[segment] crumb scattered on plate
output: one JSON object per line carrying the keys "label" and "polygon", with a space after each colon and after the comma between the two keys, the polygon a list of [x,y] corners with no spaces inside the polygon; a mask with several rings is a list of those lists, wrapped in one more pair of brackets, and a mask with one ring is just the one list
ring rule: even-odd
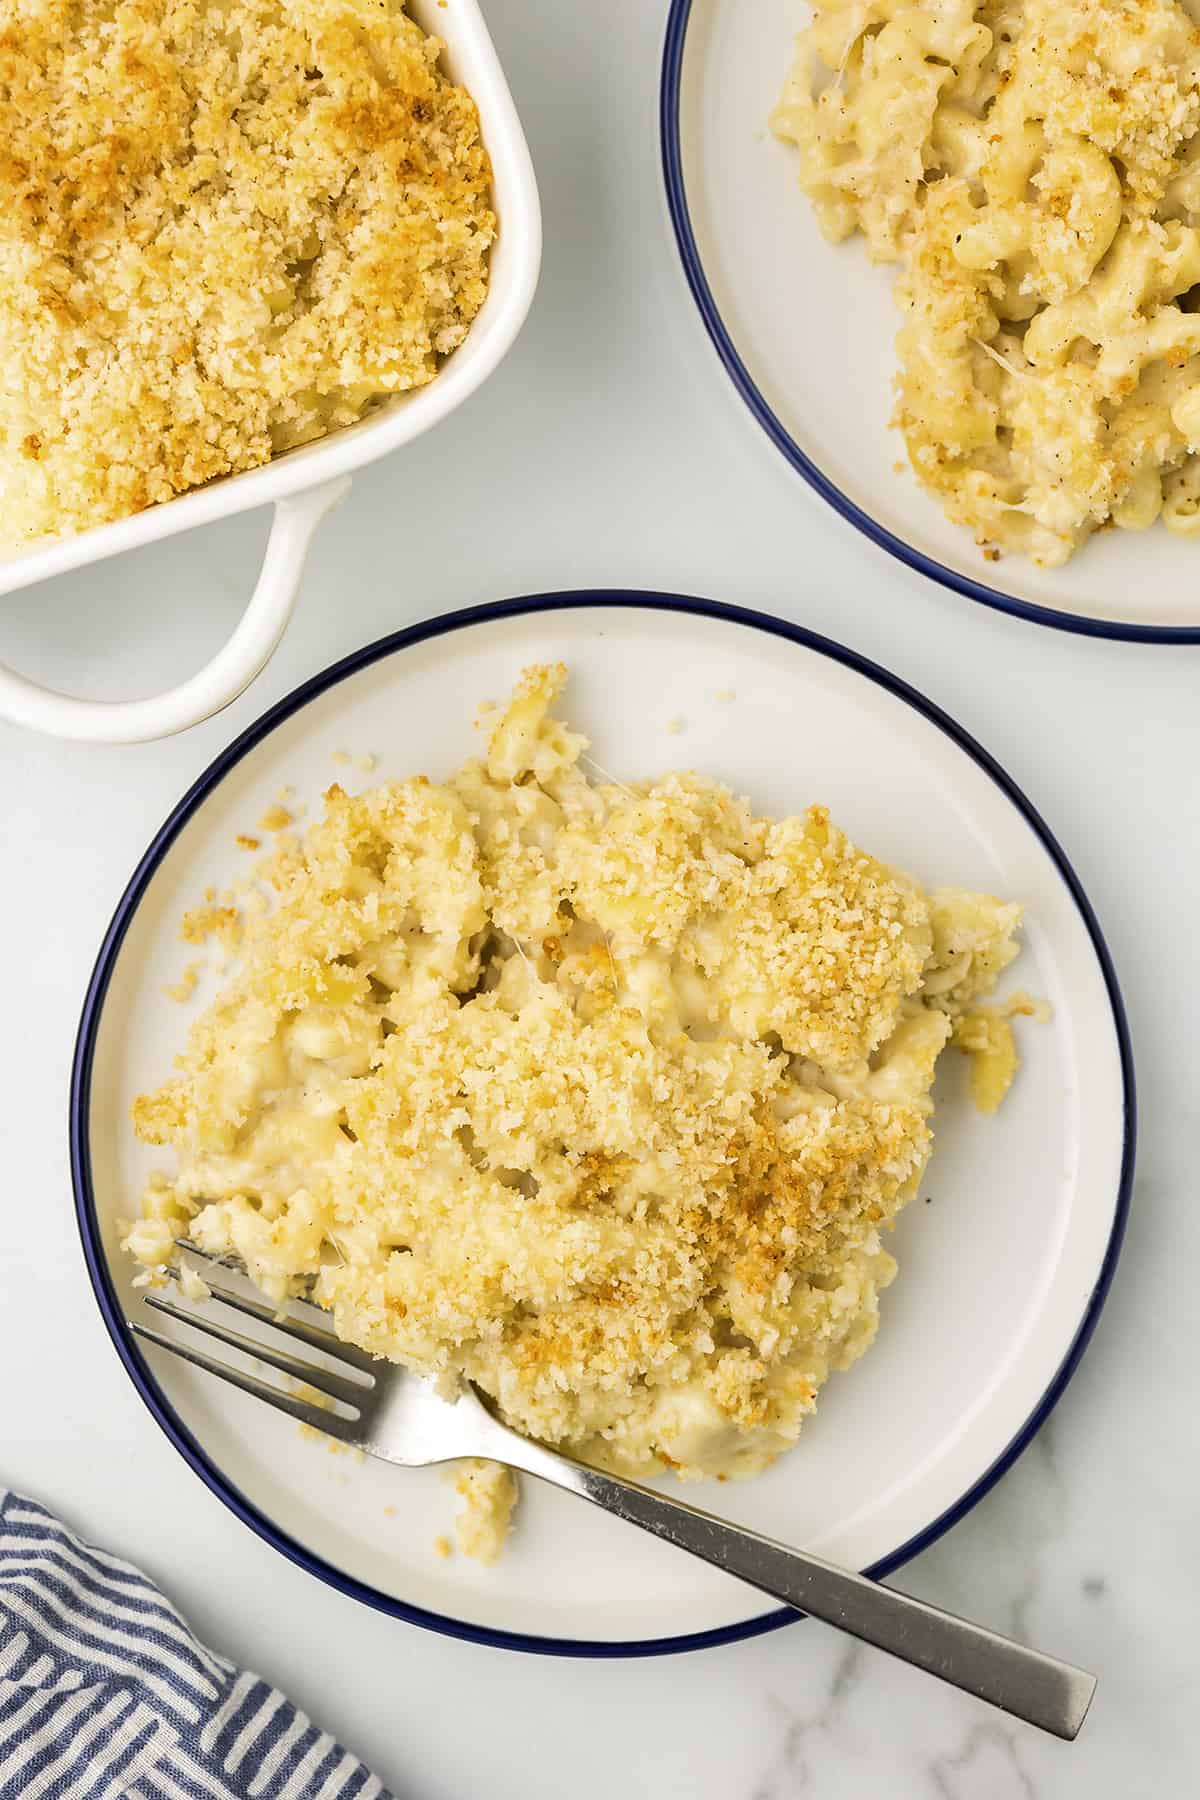
{"label": "crumb scattered on plate", "polygon": [[196,962],[189,962],[185,966],[178,981],[167,986],[165,990],[167,996],[177,1003],[184,1004],[191,998],[197,986],[200,974],[200,964]]}
{"label": "crumb scattered on plate", "polygon": [[180,928],[181,941],[193,944],[201,944],[213,937],[227,946],[235,945],[240,936],[241,922],[237,907],[230,905],[216,905],[207,900],[184,914]]}

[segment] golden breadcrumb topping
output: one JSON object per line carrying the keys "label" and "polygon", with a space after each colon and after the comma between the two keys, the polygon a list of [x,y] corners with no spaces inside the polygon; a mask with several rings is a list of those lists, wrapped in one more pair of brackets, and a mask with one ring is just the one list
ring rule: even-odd
{"label": "golden breadcrumb topping", "polygon": [[0,23],[0,545],[10,545],[119,518],[356,420],[385,395],[423,385],[462,339],[485,298],[488,250],[494,236],[489,166],[473,101],[438,68],[440,46],[389,0],[15,0]]}
{"label": "golden breadcrumb topping", "polygon": [[[826,1378],[867,1348],[894,1265],[880,1234],[914,1192],[929,1153],[933,1068],[955,1025],[1015,955],[1019,906],[955,888],[931,893],[855,846],[821,808],[773,821],[715,782],[687,772],[633,785],[590,782],[579,765],[587,743],[549,713],[566,669],[528,669],[506,709],[487,713],[488,752],[439,786],[420,776],[350,796],[332,786],[323,818],[276,860],[274,910],[245,916],[237,973],[193,1028],[175,1077],[134,1105],[137,1134],[176,1152],[176,1172],[154,1178],[128,1246],[152,1270],[170,1261],[173,1235],[239,1258],[271,1299],[311,1293],[344,1339],[430,1376],[475,1381],[519,1430],[629,1473],[754,1474],[794,1441]],[[463,1477],[470,1513],[482,1483]]]}

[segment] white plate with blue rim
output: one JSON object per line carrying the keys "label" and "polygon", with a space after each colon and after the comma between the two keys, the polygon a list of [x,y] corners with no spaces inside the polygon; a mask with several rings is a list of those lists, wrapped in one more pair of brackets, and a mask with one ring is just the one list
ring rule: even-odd
{"label": "white plate with blue rim", "polygon": [[660,100],[662,153],[667,199],[686,279],[717,354],[736,388],[767,435],[807,483],[848,522],[903,563],[959,594],[1031,621],[1102,637],[1173,643],[1200,643],[1200,558],[1194,545],[1159,526],[1143,532],[1100,532],[1064,568],[1041,570],[1016,554],[988,563],[969,532],[950,523],[909,472],[901,438],[890,428],[898,319],[891,295],[892,269],[870,266],[860,237],[834,247],[823,238],[799,180],[795,149],[776,140],[767,125],[793,59],[795,38],[812,16],[807,0],[759,0],[752,9],[734,0],[672,0],[666,31]]}
{"label": "white plate with blue rim", "polygon": [[[857,1568],[889,1572],[957,1521],[1011,1464],[1060,1396],[1085,1346],[1115,1268],[1129,1195],[1134,1147],[1133,1075],[1120,995],[1098,924],[1064,855],[1035,809],[979,745],[922,697],[864,659],[795,626],[709,601],[604,592],[532,597],[440,618],[381,641],[304,684],[223,752],[161,827],[133,875],[104,941],[82,1016],[72,1084],[72,1162],[82,1240],[98,1302],[119,1356],[154,1417],[199,1476],[247,1525],[318,1578],[399,1617],[493,1645],[597,1655],[653,1653],[729,1641],[791,1620],[756,1593],[558,1492],[527,1483],[510,1548],[495,1568],[434,1554],[454,1501],[440,1476],[333,1456],[261,1404],[131,1338],[124,1318],[140,1303],[119,1237],[153,1161],[128,1124],[131,1099],[160,1081],[216,974],[182,1007],[164,996],[187,955],[177,933],[183,911],[236,873],[236,840],[287,787],[311,803],[327,785],[450,772],[470,753],[476,701],[504,694],[527,663],[562,658],[569,666],[568,717],[592,738],[596,760],[620,779],[687,765],[719,777],[776,815],[821,800],[862,844],[928,883],[958,883],[1021,899],[1026,908],[1025,947],[1010,978],[1050,1002],[1052,1020],[1023,1032],[1024,1067],[998,1116],[985,1120],[971,1108],[960,1057],[938,1079],[935,1153],[922,1194],[902,1215],[893,1244],[900,1266],[873,1350],[850,1372],[833,1377],[797,1448],[754,1482],[689,1485],[698,1504]],[[334,751],[378,757],[370,775],[331,762]]]}

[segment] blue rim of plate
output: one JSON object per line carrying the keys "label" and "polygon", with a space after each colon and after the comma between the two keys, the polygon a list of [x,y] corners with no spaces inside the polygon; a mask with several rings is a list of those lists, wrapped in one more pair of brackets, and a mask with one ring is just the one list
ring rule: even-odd
{"label": "blue rim of plate", "polygon": [[1099,962],[1111,1007],[1121,1066],[1124,1112],[1121,1171],[1111,1233],[1101,1268],[1069,1350],[1028,1420],[994,1462],[953,1506],[866,1573],[881,1579],[937,1540],[976,1505],[1029,1444],[1065,1390],[1092,1335],[1115,1271],[1128,1217],[1136,1147],[1136,1079],[1124,1005],[1112,960],[1094,912],[1068,859],[1044,821],[1006,771],[958,724],[917,690],[861,655],[801,626],[728,603],[653,591],[577,590],[508,599],[452,612],[385,636],[307,680],[270,708],[218,755],[169,814],[134,871],[105,934],[84,1000],[72,1064],[69,1122],[70,1161],[76,1212],[88,1273],[109,1335],[137,1391],[166,1435],[203,1482],[238,1518],[288,1559],[342,1593],[407,1622],[490,1647],[593,1658],[661,1655],[728,1644],[796,1622],[800,1615],[784,1607],[729,1626],[691,1634],[634,1641],[596,1641],[546,1637],[474,1625],[395,1599],[341,1572],[279,1529],[220,1472],[161,1391],[127,1326],[103,1255],[92,1181],[88,1120],[96,1040],[106,994],[122,943],[155,872],[182,828],[230,771],[284,721],[339,682],[406,648],[469,626],[517,616],[599,607],[638,609],[706,617],[772,634],[830,658],[900,698],[943,732],[992,778],[1029,824],[1053,861],[1083,919]]}
{"label": "blue rim of plate", "polygon": [[961,595],[1009,615],[1052,628],[1096,638],[1159,644],[1200,644],[1200,626],[1155,626],[1093,618],[1022,600],[967,577],[919,551],[876,521],[838,488],[802,450],[763,395],[737,349],[710,288],[691,221],[683,169],[680,123],[683,64],[694,0],[671,0],[665,35],[660,84],[660,146],[666,200],[686,280],[709,337],[737,392],[769,439],[814,491],[865,537],[917,573]]}

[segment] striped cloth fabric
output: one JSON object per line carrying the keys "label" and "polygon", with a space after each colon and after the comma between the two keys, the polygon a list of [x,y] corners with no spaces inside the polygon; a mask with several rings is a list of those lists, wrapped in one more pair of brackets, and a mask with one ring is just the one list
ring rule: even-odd
{"label": "striped cloth fabric", "polygon": [[80,1540],[37,1503],[0,1489],[0,1800],[395,1800],[366,1768],[267,1683],[205,1649],[154,1585],[133,1566]]}

